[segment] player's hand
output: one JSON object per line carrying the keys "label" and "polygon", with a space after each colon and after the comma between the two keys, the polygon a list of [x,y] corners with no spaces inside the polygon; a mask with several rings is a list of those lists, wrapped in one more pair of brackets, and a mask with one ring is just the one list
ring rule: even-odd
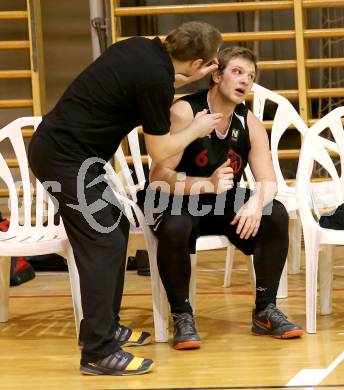
{"label": "player's hand", "polygon": [[218,124],[219,124],[223,117],[223,113],[216,113],[210,114],[209,115],[208,110],[204,109],[204,110],[197,113],[192,123],[193,126],[197,129],[199,138],[202,138],[206,136],[211,133]]}
{"label": "player's hand", "polygon": [[214,186],[214,192],[218,194],[222,193],[229,190],[233,188],[233,179],[234,177],[233,170],[230,166],[230,159],[227,159],[221,166],[216,169],[210,177],[210,180]]}
{"label": "player's hand", "polygon": [[175,88],[178,88],[185,85],[198,80],[202,79],[202,78],[218,69],[218,64],[212,61],[207,64],[199,69],[191,76],[186,76],[182,74],[179,73],[175,74],[175,83],[174,81]]}
{"label": "player's hand", "polygon": [[253,195],[239,210],[231,222],[231,226],[237,224],[236,234],[239,234],[241,239],[248,239],[250,236],[255,237],[258,231],[260,224],[262,216],[262,207],[258,203],[257,199]]}

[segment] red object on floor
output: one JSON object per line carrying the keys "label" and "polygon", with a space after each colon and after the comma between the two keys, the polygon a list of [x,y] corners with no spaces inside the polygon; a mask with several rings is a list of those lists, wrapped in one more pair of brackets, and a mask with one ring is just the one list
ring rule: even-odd
{"label": "red object on floor", "polygon": [[[35,276],[35,272],[33,268],[29,262],[28,262],[24,256],[20,256],[16,257],[11,257],[10,284],[11,286],[16,285],[22,284],[26,281],[33,279]],[[0,212],[0,232],[4,232],[8,231],[9,227],[9,220],[3,218]]]}
{"label": "red object on floor", "polygon": [[24,256],[20,256],[16,258],[17,260],[14,269],[14,273],[18,273],[19,272],[27,269],[31,267],[30,263],[28,262]]}
{"label": "red object on floor", "polygon": [[6,219],[2,219],[1,214],[0,215],[0,231],[5,232],[8,230],[9,226],[9,221]]}

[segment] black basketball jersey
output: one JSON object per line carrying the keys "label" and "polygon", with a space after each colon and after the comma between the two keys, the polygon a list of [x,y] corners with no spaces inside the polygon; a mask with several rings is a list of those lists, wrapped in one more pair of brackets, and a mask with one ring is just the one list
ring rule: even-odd
{"label": "black basketball jersey", "polygon": [[[197,139],[187,146],[183,153],[181,160],[176,169],[177,172],[185,172],[186,176],[201,177],[210,177],[213,172],[229,158],[231,160],[230,165],[233,170],[234,176],[234,182],[239,182],[244,169],[247,164],[250,147],[249,131],[247,121],[248,109],[244,104],[240,104],[235,107],[230,125],[225,135],[221,135],[214,129],[208,136]],[[205,109],[209,110],[207,99],[207,90],[190,95],[185,96],[180,99],[187,101],[191,106],[194,114]]]}

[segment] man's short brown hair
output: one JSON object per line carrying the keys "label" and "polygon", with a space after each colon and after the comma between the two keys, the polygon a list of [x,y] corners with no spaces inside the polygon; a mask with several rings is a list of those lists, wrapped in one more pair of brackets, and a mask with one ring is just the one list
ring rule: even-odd
{"label": "man's short brown hair", "polygon": [[187,61],[199,59],[203,59],[205,63],[215,57],[218,49],[222,41],[221,33],[213,26],[207,23],[199,21],[194,21],[188,22],[182,24],[168,34],[164,42],[165,47],[170,55],[177,60],[182,61]]}

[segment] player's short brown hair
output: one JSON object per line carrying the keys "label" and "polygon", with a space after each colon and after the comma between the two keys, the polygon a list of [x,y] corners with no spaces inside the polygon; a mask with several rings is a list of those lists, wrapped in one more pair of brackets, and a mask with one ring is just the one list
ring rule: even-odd
{"label": "player's short brown hair", "polygon": [[249,49],[244,47],[234,46],[232,47],[228,47],[221,50],[219,52],[217,56],[219,64],[219,70],[224,70],[230,61],[234,58],[243,58],[254,64],[255,68],[255,71],[257,71],[257,60],[255,54]]}

